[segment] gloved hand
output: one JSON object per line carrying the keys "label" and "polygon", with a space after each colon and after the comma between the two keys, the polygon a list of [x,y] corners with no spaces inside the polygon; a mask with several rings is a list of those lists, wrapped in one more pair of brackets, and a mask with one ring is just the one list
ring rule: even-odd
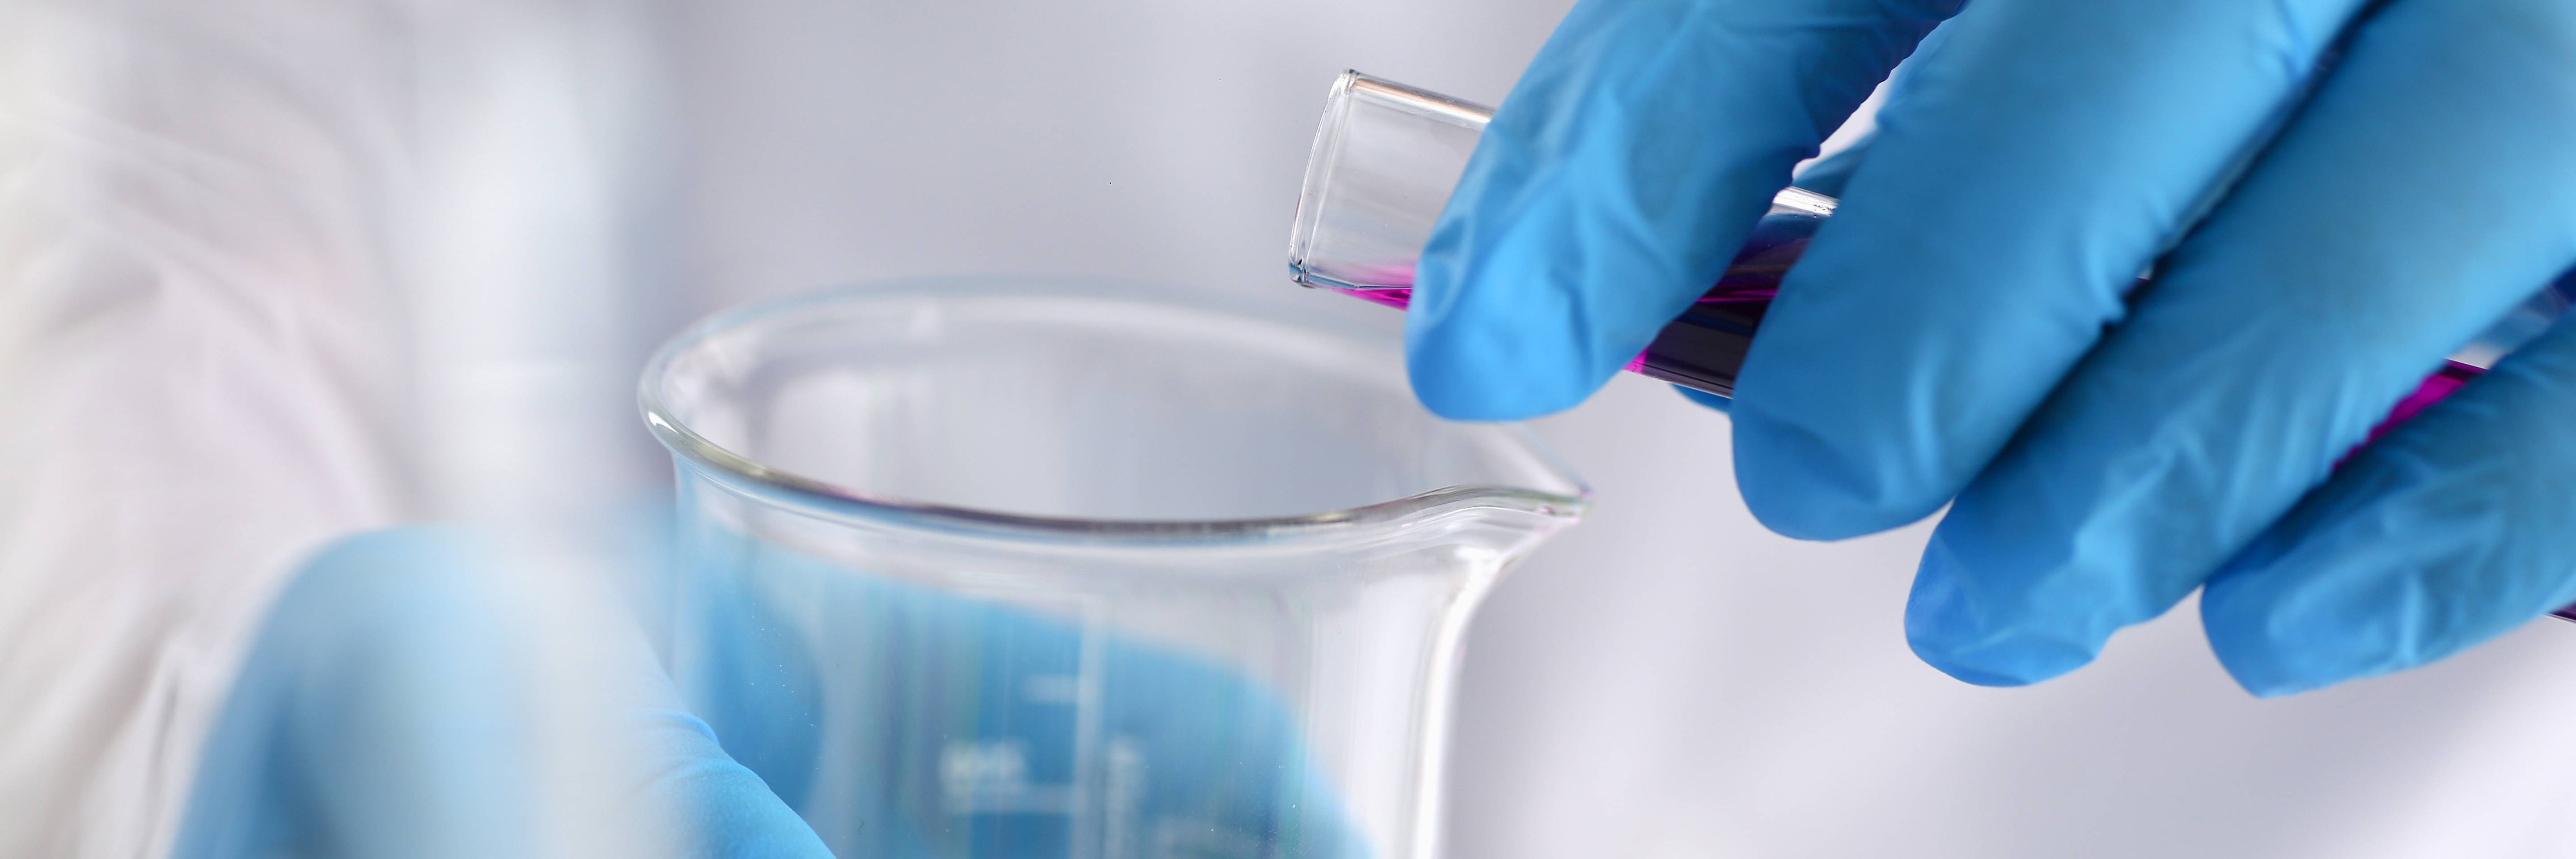
{"label": "gloved hand", "polygon": [[2336,465],[2444,357],[2576,262],[2576,6],[2556,0],[2100,0],[1594,0],[1573,9],[1498,112],[1421,260],[1409,323],[1411,376],[1423,402],[1451,418],[1514,419],[1570,407],[1599,386],[1714,280],[1774,191],[1908,52],[1869,148],[1827,178],[1843,202],[1782,287],[1742,368],[1732,409],[1740,491],[1761,522],[1793,538],[1839,539],[1897,527],[1952,505],[1923,558],[1905,620],[1915,652],[1942,671],[1981,685],[2031,684],[2086,664],[2117,629],[2158,616],[2198,588],[2205,631],[2226,669],[2257,695],[2283,694],[2417,665],[2452,654],[2576,598],[2576,332],[2561,325],[2455,395]]}
{"label": "gloved hand", "polygon": [[1304,754],[1285,712],[1253,684],[1205,662],[1127,641],[1085,642],[1076,627],[1049,618],[860,574],[744,540],[718,566],[681,561],[662,523],[536,533],[451,527],[406,529],[354,537],[317,555],[277,601],[207,744],[175,857],[846,856],[1069,856],[1067,822],[1036,795],[1071,778],[1077,726],[1067,702],[1024,693],[1094,657],[1105,708],[1093,730],[1112,739],[1101,765],[1114,769],[1101,811],[1132,827],[1131,849],[1193,849],[1189,838],[1255,832],[1299,856],[1358,857],[1362,851]]}

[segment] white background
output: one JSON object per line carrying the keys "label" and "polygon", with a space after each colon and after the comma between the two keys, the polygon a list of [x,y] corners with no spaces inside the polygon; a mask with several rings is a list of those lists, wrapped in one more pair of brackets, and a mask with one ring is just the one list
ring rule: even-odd
{"label": "white background", "polygon": [[[1002,271],[1142,276],[1224,290],[1285,291],[1284,237],[1325,85],[1346,66],[1480,101],[1497,101],[1565,8],[1555,0],[0,0],[0,370],[13,411],[0,439],[0,854],[137,857],[174,825],[194,748],[265,599],[297,556],[336,533],[398,521],[661,493],[669,466],[637,427],[626,388],[646,348],[696,312],[814,287],[893,276]],[[2576,628],[2548,621],[2431,670],[2268,703],[2238,692],[2205,650],[2191,608],[2117,639],[2101,663],[2030,690],[1969,688],[1912,660],[1898,622],[1922,527],[1850,544],[1802,545],[1764,534],[1734,498],[1725,418],[1633,377],[1541,427],[1596,487],[1598,512],[1504,582],[1471,643],[1455,756],[1452,855],[1458,859],[1927,856],[2519,857],[2576,855]]]}

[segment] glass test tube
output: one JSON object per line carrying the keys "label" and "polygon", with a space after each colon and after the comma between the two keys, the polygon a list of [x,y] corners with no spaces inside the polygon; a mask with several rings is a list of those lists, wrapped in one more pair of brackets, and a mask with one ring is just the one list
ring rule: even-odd
{"label": "glass test tube", "polygon": [[[1297,282],[1399,307],[1409,304],[1416,260],[1491,115],[1490,108],[1347,71],[1334,84],[1310,159],[1291,236],[1290,267]],[[1737,369],[1783,277],[1836,206],[1834,198],[1796,188],[1782,189],[1719,281],[1626,367],[1630,371],[1720,396],[1732,396]],[[2448,363],[2399,409],[2401,417],[2421,408],[2547,327],[2576,297],[2576,277],[2545,289]]]}
{"label": "glass test tube", "polygon": [[[1400,309],[1410,305],[1415,263],[1493,112],[1487,107],[1350,71],[1335,80],[1309,161],[1291,234],[1290,270],[1299,284],[1343,293]],[[1668,326],[1624,369],[1699,391],[1731,397],[1739,367],[1779,285],[1812,236],[1837,207],[1834,198],[1792,187],[1780,191],[1734,260],[1708,292]],[[2369,434],[2372,439],[2452,392],[2501,357],[2544,331],[2576,299],[2576,273],[2540,291],[2427,378]],[[2576,606],[2557,614],[2576,621]]]}

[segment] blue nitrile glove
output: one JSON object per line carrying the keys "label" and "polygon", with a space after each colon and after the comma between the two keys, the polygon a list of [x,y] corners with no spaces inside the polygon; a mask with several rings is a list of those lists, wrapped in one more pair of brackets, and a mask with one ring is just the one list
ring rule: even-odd
{"label": "blue nitrile glove", "polygon": [[[459,528],[415,528],[354,537],[316,556],[278,600],[207,743],[176,857],[844,856],[1066,856],[1067,826],[1031,798],[1070,777],[1075,727],[1068,702],[1027,694],[1072,673],[1086,654],[1078,629],[1052,619],[852,573],[747,541],[722,549],[722,565],[676,560],[666,528],[656,523],[563,539]],[[1363,855],[1279,706],[1250,683],[1205,663],[1135,643],[1095,640],[1104,755],[1116,796],[1100,796],[1139,838],[1175,850],[1230,833],[1258,833],[1291,855],[1341,859]],[[885,767],[945,789],[885,793]],[[625,592],[602,603],[579,583],[600,572]],[[575,646],[544,637],[545,626],[571,624]],[[583,695],[542,694],[546,689],[578,685]]]}
{"label": "blue nitrile glove", "polygon": [[[2024,685],[2083,666],[2119,628],[2155,617],[2204,584],[2202,618],[2219,658],[2248,690],[2277,695],[2417,665],[2460,651],[2576,597],[2576,336],[2563,325],[2335,471],[2336,461],[2447,355],[2576,260],[2576,5],[2557,0],[1977,0],[1958,12],[1958,0],[1584,0],[1572,11],[1497,114],[1421,261],[1410,323],[1412,379],[1425,404],[1453,418],[1519,418],[1572,406],[1601,384],[1711,283],[1789,172],[1938,21],[1880,113],[1878,136],[1838,190],[1843,203],[1784,285],[1742,369],[1733,406],[1738,481],[1749,506],[1773,530],[1804,539],[1839,539],[1912,523],[1954,502],[1923,560],[1905,622],[1910,641],[1931,665],[1976,684]],[[2154,283],[2132,296],[2130,285],[2153,262]]]}

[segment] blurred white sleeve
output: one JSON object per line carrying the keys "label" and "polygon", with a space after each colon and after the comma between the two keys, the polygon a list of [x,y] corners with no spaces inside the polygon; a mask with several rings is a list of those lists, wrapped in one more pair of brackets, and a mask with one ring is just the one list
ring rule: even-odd
{"label": "blurred white sleeve", "polygon": [[0,404],[0,784],[0,856],[157,856],[182,810],[198,741],[227,689],[239,652],[292,563],[330,537],[411,517],[484,512],[530,497],[561,503],[614,477],[627,414],[617,194],[616,126],[633,118],[603,67],[641,66],[594,3],[283,2],[279,0],[0,0]]}

